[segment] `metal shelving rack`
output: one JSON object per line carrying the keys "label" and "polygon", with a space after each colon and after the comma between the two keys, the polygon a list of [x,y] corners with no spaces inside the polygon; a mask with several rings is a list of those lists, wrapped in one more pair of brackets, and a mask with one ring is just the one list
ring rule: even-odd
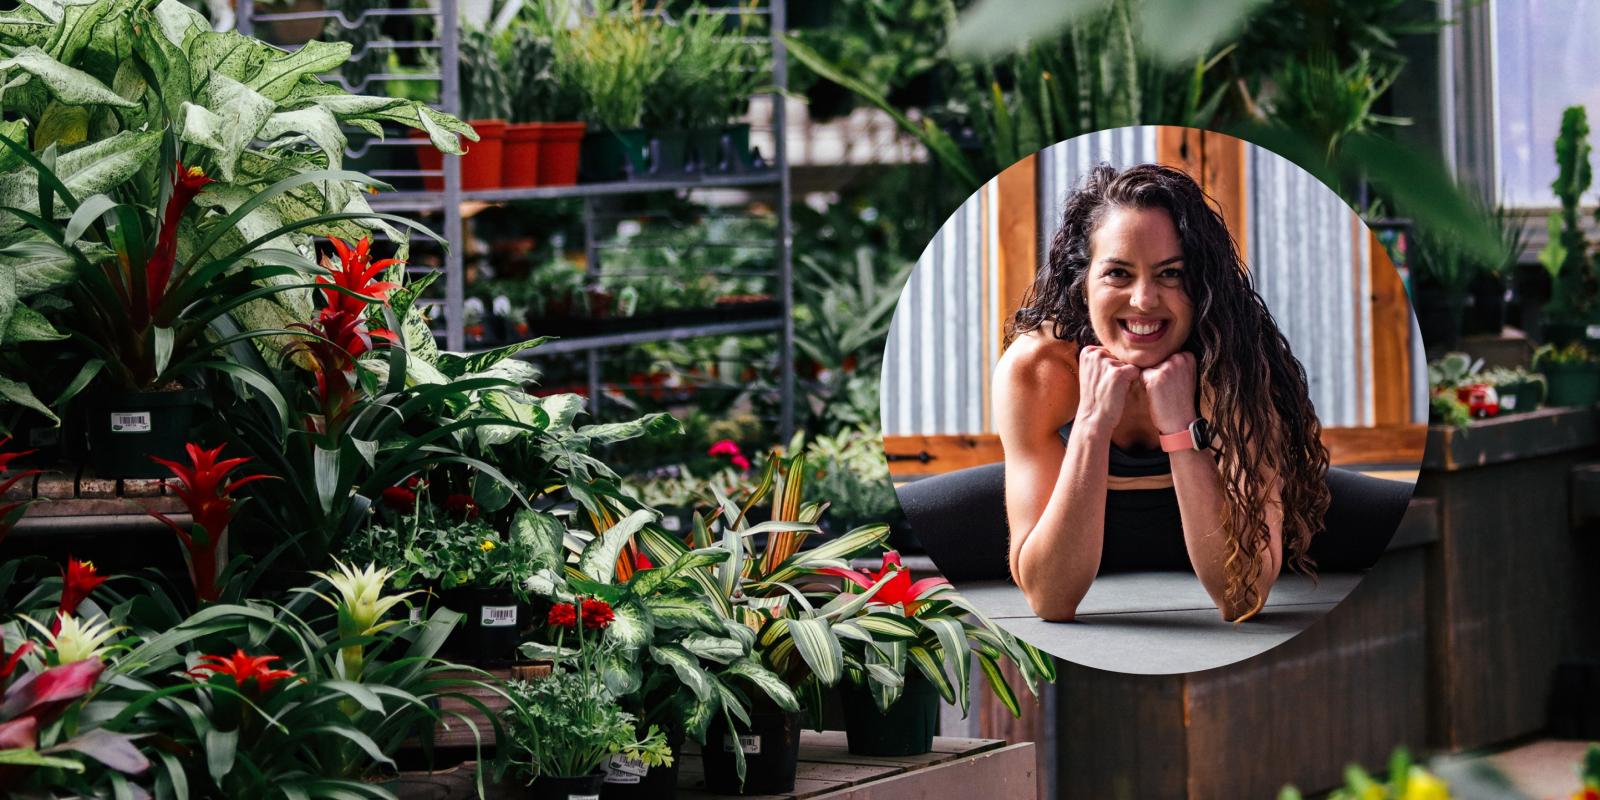
{"label": "metal shelving rack", "polygon": [[[599,198],[663,192],[690,192],[698,189],[775,188],[778,235],[774,243],[780,312],[777,318],[683,326],[557,340],[538,347],[533,356],[566,353],[585,353],[591,413],[597,413],[601,395],[601,354],[604,349],[679,339],[776,332],[779,338],[780,441],[788,441],[794,433],[795,393],[791,200],[791,181],[786,144],[786,111],[783,99],[788,73],[784,40],[786,0],[772,0],[764,7],[744,11],[769,17],[769,43],[772,49],[773,156],[768,168],[746,173],[619,181],[568,186],[467,190],[462,189],[459,157],[444,156],[441,170],[371,170],[375,178],[443,177],[441,191],[401,191],[373,197],[369,201],[374,210],[395,213],[440,213],[447,236],[463,231],[463,202],[498,203],[516,201],[578,198],[584,201],[586,260],[591,274],[598,274],[601,246],[595,234],[596,202]],[[237,31],[250,35],[258,22],[336,19],[347,30],[384,17],[410,16],[435,18],[437,37],[426,41],[373,41],[367,49],[437,49],[441,71],[436,75],[374,73],[360,86],[348,86],[339,75],[330,79],[353,91],[362,91],[367,82],[397,79],[439,81],[437,110],[454,115],[460,114],[458,0],[435,0],[430,8],[372,8],[351,20],[340,10],[255,13],[254,0],[237,0]],[[461,247],[448,247],[444,254],[444,299],[446,349],[464,350],[465,272]],[[414,141],[401,137],[369,141],[361,149],[347,148],[347,156],[358,157],[372,147],[413,147]]]}

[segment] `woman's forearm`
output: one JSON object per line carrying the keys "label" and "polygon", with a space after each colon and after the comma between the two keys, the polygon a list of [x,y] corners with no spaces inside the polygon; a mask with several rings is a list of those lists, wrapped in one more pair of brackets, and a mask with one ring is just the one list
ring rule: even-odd
{"label": "woman's forearm", "polygon": [[[1226,562],[1231,552],[1221,518],[1225,497],[1222,479],[1211,451],[1184,450],[1171,454],[1172,473],[1179,506],[1186,548],[1196,575],[1226,620],[1233,620],[1253,610],[1240,598],[1230,604],[1226,597]],[[1270,557],[1270,552],[1264,552],[1261,574],[1256,577],[1255,596],[1264,599],[1275,581],[1277,570]]]}
{"label": "woman's forearm", "polygon": [[1098,572],[1103,546],[1106,490],[1109,461],[1110,429],[1082,421],[1075,425],[1064,454],[1059,475],[1040,519],[1021,542],[1015,577],[1036,614],[1050,621],[1070,621]]}

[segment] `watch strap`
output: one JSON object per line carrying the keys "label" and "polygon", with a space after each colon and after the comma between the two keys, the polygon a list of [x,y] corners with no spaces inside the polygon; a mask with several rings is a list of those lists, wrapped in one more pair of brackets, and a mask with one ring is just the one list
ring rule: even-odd
{"label": "watch strap", "polygon": [[1160,446],[1163,451],[1168,453],[1196,449],[1192,430],[1188,427],[1175,433],[1160,434],[1159,439]]}

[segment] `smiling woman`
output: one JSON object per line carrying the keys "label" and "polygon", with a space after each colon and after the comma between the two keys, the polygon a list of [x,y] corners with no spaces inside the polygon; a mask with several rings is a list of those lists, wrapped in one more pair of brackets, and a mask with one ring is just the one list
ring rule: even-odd
{"label": "smiling woman", "polygon": [[[1328,506],[1327,455],[1310,401],[1304,370],[1253,288],[1225,221],[1187,173],[1150,163],[1119,171],[1102,164],[1069,198],[1048,256],[1007,330],[1011,341],[994,374],[997,428],[1005,454],[1005,508],[1011,531],[1010,573],[1037,614],[1047,620],[1071,620],[1096,574],[1105,569],[1179,569],[1190,566],[1226,620],[1244,620],[1260,612],[1284,562],[1306,571],[1306,549]],[[1147,492],[1138,517],[1165,517],[1167,525],[1122,524],[1125,505],[1119,491]]]}

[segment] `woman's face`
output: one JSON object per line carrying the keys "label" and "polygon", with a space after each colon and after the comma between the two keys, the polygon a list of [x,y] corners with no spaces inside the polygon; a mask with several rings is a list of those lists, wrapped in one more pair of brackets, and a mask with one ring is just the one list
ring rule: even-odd
{"label": "woman's face", "polygon": [[1154,367],[1182,348],[1192,328],[1192,305],[1183,285],[1183,253],[1175,225],[1165,209],[1111,208],[1089,239],[1091,259],[1086,289],[1091,325],[1101,344],[1118,360],[1142,368]]}

